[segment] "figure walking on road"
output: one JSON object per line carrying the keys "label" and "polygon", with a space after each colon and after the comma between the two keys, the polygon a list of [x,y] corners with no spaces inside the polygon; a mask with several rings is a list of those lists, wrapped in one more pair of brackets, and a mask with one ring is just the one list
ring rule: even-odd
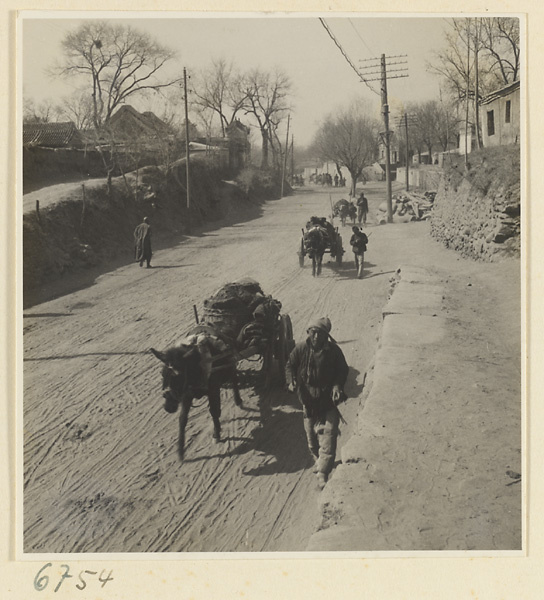
{"label": "figure walking on road", "polygon": [[363,277],[364,253],[367,249],[368,237],[359,227],[353,226],[352,228],[353,234],[350,240],[350,244],[354,253],[355,265],[357,272],[357,276],[360,280]]}
{"label": "figure walking on road", "polygon": [[329,318],[321,318],[310,324],[307,331],[308,335],[306,340],[296,345],[292,351],[286,366],[286,377],[289,391],[296,391],[303,409],[305,430],[309,449],[316,462],[315,467],[317,474],[319,488],[323,488],[334,465],[339,429],[340,414],[337,405],[346,399],[344,388],[349,369],[342,351],[330,336],[331,324]]}
{"label": "figure walking on road", "polygon": [[362,220],[364,225],[366,222],[368,211],[368,202],[362,191],[357,201],[358,213],[357,218],[358,216],[358,222],[360,226]]}
{"label": "figure walking on road", "polygon": [[151,259],[152,255],[151,240],[151,227],[148,218],[144,217],[143,222],[136,227],[134,231],[135,255],[135,260],[139,262],[139,266],[142,267],[145,260],[147,268],[151,268]]}

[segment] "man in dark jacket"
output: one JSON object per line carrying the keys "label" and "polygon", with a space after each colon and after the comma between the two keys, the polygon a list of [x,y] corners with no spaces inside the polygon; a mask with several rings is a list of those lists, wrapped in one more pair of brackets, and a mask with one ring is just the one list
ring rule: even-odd
{"label": "man in dark jacket", "polygon": [[334,465],[339,427],[340,414],[336,405],[346,399],[343,389],[349,369],[342,351],[330,336],[331,324],[329,318],[319,318],[308,327],[308,338],[303,342],[297,344],[291,353],[286,368],[286,377],[289,391],[296,390],[304,411],[304,425],[309,449],[315,459],[319,488],[323,488]]}
{"label": "man in dark jacket", "polygon": [[352,227],[353,234],[351,237],[350,241],[354,254],[355,263],[358,278],[363,278],[364,254],[367,248],[368,238],[366,234],[356,226]]}
{"label": "man in dark jacket", "polygon": [[151,229],[148,218],[144,217],[143,222],[137,226],[134,232],[135,252],[135,260],[139,262],[139,266],[142,267],[145,260],[147,264],[147,268],[151,267],[150,261],[152,256],[151,241]]}
{"label": "man in dark jacket", "polygon": [[368,202],[362,191],[357,201],[357,213],[358,223],[361,224],[361,220],[366,225],[366,221],[368,212]]}

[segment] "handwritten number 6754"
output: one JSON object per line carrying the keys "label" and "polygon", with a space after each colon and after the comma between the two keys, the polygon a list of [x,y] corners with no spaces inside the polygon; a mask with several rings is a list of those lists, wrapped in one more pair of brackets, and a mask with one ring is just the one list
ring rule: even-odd
{"label": "handwritten number 6754", "polygon": [[[46,563],[38,572],[34,580],[34,588],[38,591],[42,591],[46,589],[49,583],[50,579],[49,575],[45,574],[46,569],[52,567],[52,563]],[[65,579],[68,579],[74,577],[70,573],[70,567],[67,565],[61,565],[60,568],[64,570],[54,590],[57,593]],[[80,583],[76,584],[77,589],[82,590],[86,588],[87,584],[83,576],[84,574],[91,575],[97,575],[97,571],[82,570],[79,574],[78,578]],[[112,571],[105,577],[103,576],[105,571],[103,569],[98,578],[98,580],[102,585],[103,588],[107,582],[114,579],[111,577]]]}

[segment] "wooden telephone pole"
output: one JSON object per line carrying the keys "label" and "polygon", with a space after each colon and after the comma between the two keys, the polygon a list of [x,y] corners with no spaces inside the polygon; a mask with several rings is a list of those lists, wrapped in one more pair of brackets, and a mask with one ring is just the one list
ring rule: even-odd
{"label": "wooden telephone pole", "polygon": [[184,80],[184,97],[185,119],[185,138],[186,160],[186,197],[187,219],[187,232],[189,233],[191,229],[190,202],[190,164],[189,131],[188,108],[187,78],[186,70],[185,66],[183,70]]}
{"label": "wooden telephone pole", "polygon": [[405,112],[403,116],[398,119],[397,127],[400,131],[400,127],[404,127],[405,133],[405,150],[406,172],[405,183],[406,191],[409,191],[409,162],[410,164],[409,156],[409,152],[410,148],[409,143],[409,127],[416,124],[416,117]]}
{"label": "wooden telephone pole", "polygon": [[290,145],[291,151],[290,149],[291,155],[291,185],[293,185],[294,175],[294,137],[292,134],[291,139],[291,147]]}
{"label": "wooden telephone pole", "polygon": [[[382,139],[385,146],[385,168],[387,192],[386,200],[387,210],[387,222],[391,223],[393,221],[392,202],[392,189],[390,163],[390,146],[391,132],[389,128],[389,110],[387,90],[387,67],[391,65],[400,64],[407,64],[407,61],[400,61],[387,64],[386,59],[406,57],[406,55],[395,56],[386,58],[385,54],[381,54],[380,65],[376,64],[377,59],[368,59],[374,63],[362,69],[380,68],[379,71],[365,73],[365,80],[366,82],[379,80],[381,83],[381,92],[382,112],[385,130],[382,134]],[[366,75],[379,74],[380,78],[371,79],[367,79]],[[406,74],[394,75],[389,79],[404,77],[408,77],[407,73]],[[407,71],[407,68],[393,69],[391,72]]]}
{"label": "wooden telephone pole", "polygon": [[283,197],[284,187],[285,173],[286,175],[287,160],[289,148],[288,143],[289,137],[290,115],[288,115],[287,128],[285,147],[285,153],[284,157],[282,173],[281,188],[281,197]]}
{"label": "wooden telephone pole", "polygon": [[387,84],[386,61],[385,54],[382,54],[381,59],[381,70],[382,74],[381,85],[382,110],[385,130],[384,133],[385,138],[386,156],[385,170],[386,174],[387,195],[386,199],[387,203],[387,220],[390,224],[393,220],[392,205],[392,187],[390,169],[390,139],[389,118],[389,109],[387,91]]}

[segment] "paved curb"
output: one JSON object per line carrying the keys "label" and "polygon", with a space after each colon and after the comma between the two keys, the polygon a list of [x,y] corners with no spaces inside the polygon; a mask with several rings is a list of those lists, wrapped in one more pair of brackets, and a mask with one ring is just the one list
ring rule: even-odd
{"label": "paved curb", "polygon": [[[455,339],[459,321],[441,315],[444,288],[438,277],[425,269],[400,268],[400,280],[383,311],[384,319],[381,340],[374,360],[373,383],[364,407],[358,418],[358,432],[342,448],[340,463],[319,498],[322,514],[321,528],[309,539],[308,551],[394,551],[451,550],[515,548],[515,544],[501,526],[500,519],[507,520],[512,504],[499,505],[492,517],[488,515],[489,498],[508,494],[496,472],[483,473],[473,466],[474,442],[482,428],[475,425],[482,417],[482,397],[471,393],[473,379],[467,375],[463,390],[458,383],[460,374],[465,370],[463,350]],[[507,449],[500,449],[500,439],[495,439],[480,451],[484,460],[496,460],[500,466],[511,459]],[[469,435],[456,437],[455,432],[466,427]]]}

